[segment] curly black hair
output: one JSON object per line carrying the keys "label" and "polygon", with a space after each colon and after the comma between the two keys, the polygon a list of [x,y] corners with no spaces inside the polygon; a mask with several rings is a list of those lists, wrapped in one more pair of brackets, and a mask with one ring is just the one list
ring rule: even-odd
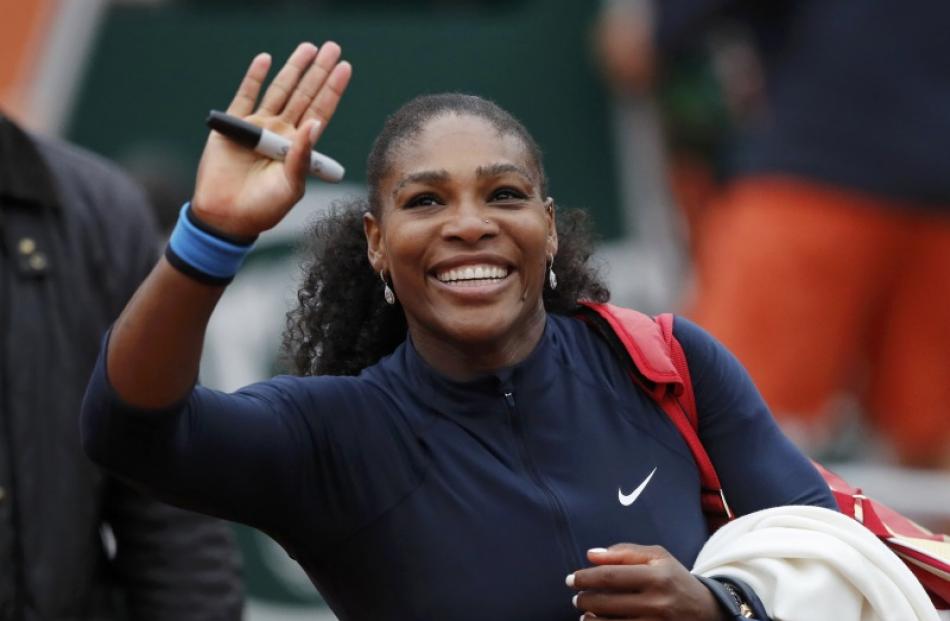
{"label": "curly black hair", "polygon": [[[393,351],[406,338],[407,324],[400,304],[387,305],[383,297],[384,284],[372,268],[367,257],[367,243],[363,230],[363,213],[370,212],[378,217],[381,209],[378,193],[379,184],[389,171],[394,152],[420,131],[430,119],[447,115],[474,116],[488,121],[503,135],[513,134],[523,141],[537,171],[542,192],[547,186],[540,149],[521,123],[493,102],[476,96],[450,93],[416,97],[388,118],[368,157],[367,173],[369,196],[338,203],[311,230],[306,240],[308,259],[303,266],[304,278],[298,292],[298,306],[288,313],[283,342],[283,353],[291,372],[301,375],[354,375]],[[577,299],[605,302],[609,299],[609,291],[589,263],[593,247],[588,215],[581,209],[557,209],[556,221],[559,244],[552,268],[557,273],[557,289],[544,288],[543,302],[547,312],[569,314],[577,309]]]}

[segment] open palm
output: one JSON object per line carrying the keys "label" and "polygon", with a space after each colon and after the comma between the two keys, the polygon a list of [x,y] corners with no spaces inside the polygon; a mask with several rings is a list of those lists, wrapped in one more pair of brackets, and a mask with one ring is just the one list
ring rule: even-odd
{"label": "open palm", "polygon": [[352,69],[348,62],[340,60],[341,50],[337,43],[327,42],[319,49],[311,43],[300,43],[256,104],[271,64],[270,55],[260,54],[253,60],[226,112],[291,139],[291,146],[283,162],[272,160],[234,143],[212,130],[204,149],[198,171],[192,207],[198,218],[221,231],[239,237],[252,237],[276,225],[303,195],[308,172],[310,151],[334,113],[351,77]]}

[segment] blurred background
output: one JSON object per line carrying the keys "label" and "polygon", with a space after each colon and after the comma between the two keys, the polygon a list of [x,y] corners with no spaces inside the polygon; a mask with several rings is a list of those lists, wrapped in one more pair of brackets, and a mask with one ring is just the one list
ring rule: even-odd
{"label": "blurred background", "polygon": [[[313,182],[304,200],[278,228],[264,235],[212,318],[202,371],[202,383],[229,390],[281,371],[275,359],[286,312],[293,303],[299,263],[296,247],[303,230],[337,198],[363,192],[364,158],[386,114],[423,92],[464,91],[490,97],[522,120],[544,149],[552,192],[560,206],[585,208],[592,214],[599,240],[597,258],[617,303],[650,312],[674,310],[696,318],[736,352],[762,387],[772,381],[753,346],[747,359],[724,327],[720,333],[707,296],[707,279],[722,278],[724,254],[715,244],[753,245],[746,239],[727,240],[709,223],[730,212],[737,179],[772,180],[776,174],[818,179],[818,187],[899,203],[900,218],[925,231],[946,230],[950,193],[911,173],[889,186],[878,172],[892,169],[881,155],[862,172],[856,157],[846,175],[825,160],[825,148],[850,144],[861,154],[870,151],[862,136],[876,134],[874,106],[914,115],[911,102],[888,102],[889,92],[872,81],[881,77],[916,88],[923,102],[927,89],[950,92],[950,68],[926,64],[947,62],[920,24],[895,22],[883,1],[874,15],[846,9],[855,2],[826,1],[838,14],[818,15],[777,2],[768,10],[743,2],[668,2],[663,10],[648,0],[622,0],[601,3],[558,0],[25,0],[5,3],[0,30],[0,109],[29,129],[65,138],[117,161],[147,188],[162,226],[169,229],[192,188],[194,172],[206,135],[204,119],[210,109],[226,107],[249,60],[259,51],[270,51],[278,64],[301,41],[337,40],[355,69],[353,82],[319,147],[347,167],[347,181],[336,186]],[[950,532],[950,448],[945,431],[950,401],[927,389],[920,397],[940,402],[937,425],[891,399],[885,425],[868,395],[868,384],[901,382],[874,375],[869,348],[834,342],[841,352],[788,350],[799,358],[783,384],[797,372],[813,374],[824,357],[840,361],[824,375],[834,378],[800,417],[777,396],[772,405],[784,426],[802,447],[872,495],[932,527]],[[248,620],[331,618],[304,575],[276,544],[256,531],[236,525],[244,557],[250,598]],[[903,67],[884,64],[884,76],[854,69],[865,63],[827,63],[841,51],[795,34],[801,28],[819,38],[809,19],[841,26],[826,33],[833,38],[884,25],[901,46],[901,32],[924,48]],[[823,147],[811,153],[805,139],[786,140],[797,159],[781,160],[765,147],[785,146],[773,130],[783,120],[783,105],[819,116],[860,117],[853,132],[823,136]],[[718,305],[730,312],[746,297],[806,293],[800,282],[782,272],[739,281]],[[904,280],[884,258],[895,243],[882,235],[863,249],[879,263],[848,263],[846,281]],[[892,118],[888,135],[913,145],[893,155],[912,166],[914,131],[936,136],[950,124],[948,105],[906,130]],[[864,311],[892,294],[880,287],[845,311],[845,322],[860,325],[862,334],[881,330]],[[740,326],[749,340],[773,344],[766,317],[773,312],[762,302]],[[915,448],[891,433],[907,425],[932,429],[938,447]],[[870,105],[828,111],[807,96],[810,89]],[[931,342],[950,351],[949,313],[928,327]],[[948,297],[950,279],[931,276],[930,301]],[[943,267],[950,237],[944,236],[924,265]],[[822,134],[820,122],[797,131],[794,116],[783,136]],[[810,259],[802,269],[818,275],[835,272],[827,261]],[[765,201],[775,187],[737,189]],[[837,241],[839,251],[850,234],[869,227],[855,222]],[[939,374],[948,370],[928,358],[928,369]],[[879,226],[890,232],[906,224],[886,221]],[[894,70],[920,78],[910,86]],[[744,222],[730,221],[729,231],[743,230]],[[796,329],[804,334],[816,327],[805,323]],[[950,373],[933,383],[950,385]]]}

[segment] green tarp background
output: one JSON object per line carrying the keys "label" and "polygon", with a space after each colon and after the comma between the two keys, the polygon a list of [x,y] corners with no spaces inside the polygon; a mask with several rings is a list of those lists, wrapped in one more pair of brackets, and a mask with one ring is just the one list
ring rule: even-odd
{"label": "green tarp background", "polygon": [[[481,6],[412,2],[265,3],[247,2],[184,2],[154,6],[120,5],[110,9],[89,66],[68,131],[69,138],[117,160],[153,147],[174,160],[178,169],[192,175],[206,134],[203,122],[209,109],[226,107],[250,59],[259,51],[269,51],[280,64],[299,41],[337,40],[355,69],[352,84],[319,147],[345,165],[349,180],[363,182],[364,159],[385,115],[413,96],[424,92],[463,91],[491,97],[525,123],[544,150],[552,193],[561,205],[586,208],[594,215],[597,232],[610,239],[621,234],[606,95],[591,60],[588,30],[597,3],[562,0],[488,1]],[[182,183],[185,193],[191,186],[191,178]]]}

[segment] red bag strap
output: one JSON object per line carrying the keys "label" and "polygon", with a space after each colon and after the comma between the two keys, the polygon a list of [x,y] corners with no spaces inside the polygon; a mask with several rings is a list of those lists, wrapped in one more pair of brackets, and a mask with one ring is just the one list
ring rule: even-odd
{"label": "red bag strap", "polygon": [[631,378],[653,398],[674,424],[687,444],[698,468],[701,484],[701,504],[712,531],[735,517],[726,501],[718,475],[698,435],[698,415],[686,357],[680,344],[673,334],[673,315],[665,314],[652,318],[639,312],[610,305],[581,302],[582,306],[594,312],[608,327],[623,347],[636,369],[652,386],[631,371]]}
{"label": "red bag strap", "polygon": [[668,312],[655,317],[655,321],[660,330],[664,340],[668,347],[671,360],[680,378],[683,388],[679,400],[690,423],[691,431],[694,435],[698,432],[699,425],[698,416],[690,374],[685,354],[680,343],[673,334],[673,328],[674,316]]}
{"label": "red bag strap", "polygon": [[656,316],[655,320],[664,340],[668,344],[670,358],[682,382],[682,392],[674,399],[677,409],[685,415],[685,424],[677,421],[678,416],[667,407],[664,408],[688,444],[699,469],[702,486],[701,504],[711,530],[716,529],[735,517],[726,500],[723,489],[714,466],[698,436],[699,420],[692,383],[685,352],[673,333],[674,315],[667,313]]}

